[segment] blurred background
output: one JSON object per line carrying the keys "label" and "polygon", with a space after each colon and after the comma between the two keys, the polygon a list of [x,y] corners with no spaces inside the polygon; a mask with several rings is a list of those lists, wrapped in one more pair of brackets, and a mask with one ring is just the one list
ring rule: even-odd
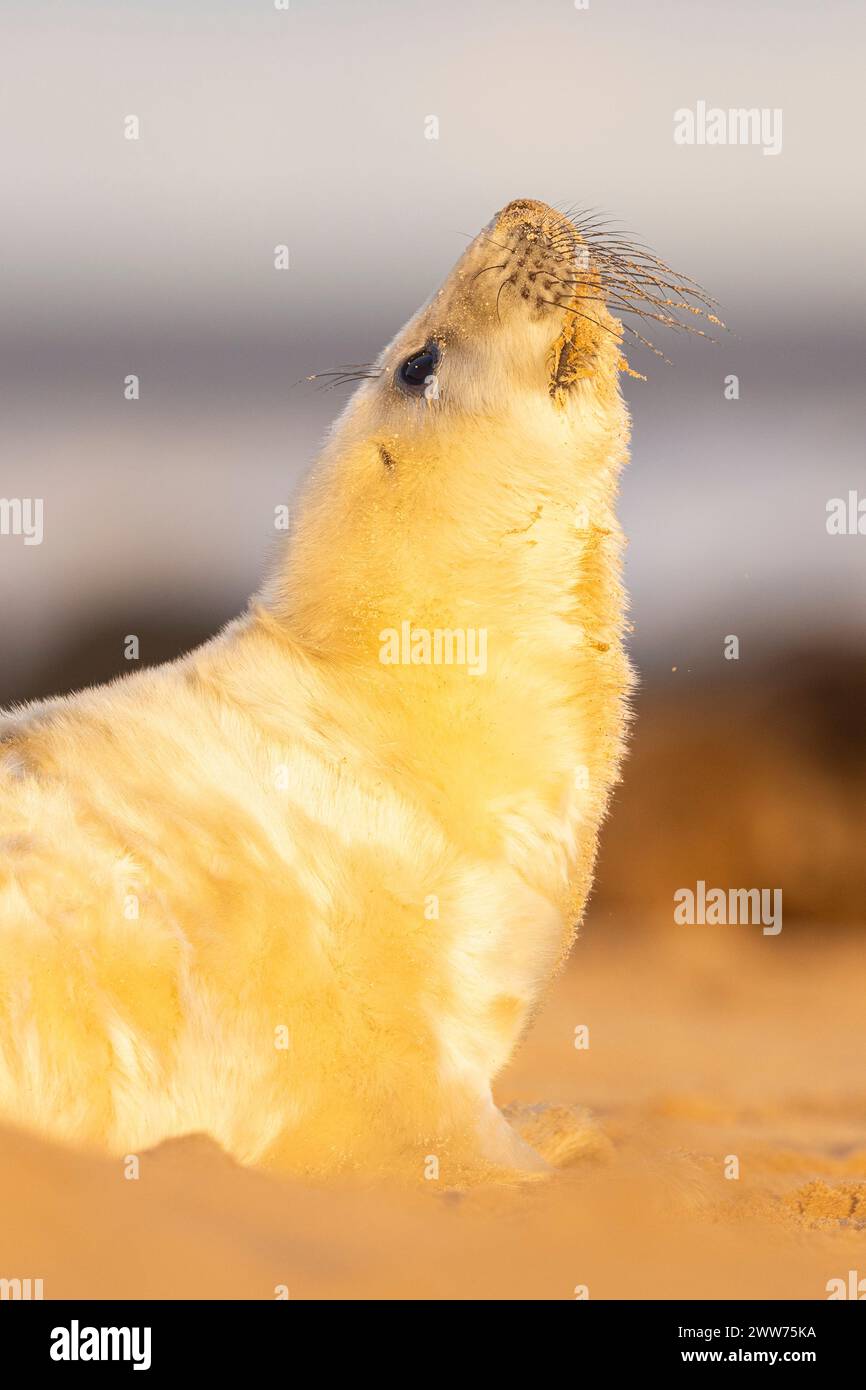
{"label": "blurred background", "polygon": [[[373,358],[499,206],[520,195],[603,210],[717,297],[730,332],[716,343],[652,333],[673,366],[637,347],[630,362],[649,379],[624,383],[634,417],[633,458],[622,487],[635,662],[642,673],[631,756],[606,835],[590,923],[631,903],[669,923],[673,888],[696,882],[784,888],[786,923],[852,924],[864,915],[866,536],[827,534],[827,501],[866,489],[862,443],[863,197],[860,102],[864,10],[856,3],[595,0],[441,0],[434,6],[343,0],[195,0],[5,0],[0,89],[4,213],[0,227],[0,496],[44,498],[44,544],[0,536],[0,704],[63,692],[125,671],[123,637],[139,634],[143,664],[163,660],[204,639],[241,608],[262,577],[273,545],[273,507],[291,497],[346,395],[301,382],[310,373]],[[675,109],[707,105],[782,109],[782,151],[773,157],[754,146],[678,146],[673,139]],[[275,245],[289,246],[290,270],[274,270]],[[140,377],[140,400],[124,400],[124,378]],[[739,660],[724,659],[726,636],[739,637]],[[739,377],[739,400],[725,399],[725,377]],[[138,141],[123,136],[130,114],[141,123]],[[439,118],[439,139],[424,138],[428,116]]]}

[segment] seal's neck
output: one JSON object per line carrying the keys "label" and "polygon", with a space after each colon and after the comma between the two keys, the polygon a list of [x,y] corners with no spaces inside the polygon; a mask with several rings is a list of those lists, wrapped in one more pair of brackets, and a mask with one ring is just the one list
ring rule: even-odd
{"label": "seal's neck", "polygon": [[408,642],[417,664],[425,663],[424,631],[461,630],[477,644],[485,631],[489,657],[494,638],[503,656],[507,645],[523,640],[535,642],[538,653],[561,621],[585,626],[592,640],[609,641],[605,602],[590,602],[586,586],[598,564],[616,566],[619,534],[613,511],[619,470],[626,452],[627,424],[621,400],[601,406],[589,387],[567,409],[557,410],[544,397],[528,396],[502,418],[447,419],[424,440],[390,439],[384,464],[379,440],[340,429],[322,456],[300,509],[296,531],[263,601],[295,641],[314,654],[340,662],[374,665],[405,664]]}
{"label": "seal's neck", "polygon": [[285,634],[289,651],[303,654],[305,688],[328,688],[328,699],[315,698],[317,708],[328,708],[333,746],[357,749],[359,728],[367,766],[401,779],[405,792],[448,826],[454,841],[480,855],[506,852],[528,879],[550,896],[586,887],[591,861],[576,866],[573,858],[595,839],[575,830],[599,821],[617,762],[628,669],[621,645],[624,605],[619,575],[621,536],[614,514],[617,475],[626,451],[625,411],[595,410],[590,397],[580,418],[528,406],[502,421],[462,421],[458,434],[438,429],[436,453],[397,451],[388,477],[369,443],[336,439],[327,452],[300,516],[297,534],[265,602],[270,623]]}

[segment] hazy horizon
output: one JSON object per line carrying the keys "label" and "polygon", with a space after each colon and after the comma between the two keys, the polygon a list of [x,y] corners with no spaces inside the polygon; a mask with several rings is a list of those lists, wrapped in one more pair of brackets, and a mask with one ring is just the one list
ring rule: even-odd
{"label": "hazy horizon", "polygon": [[[866,287],[861,271],[863,191],[857,139],[860,9],[849,3],[642,7],[634,0],[578,11],[568,3],[444,3],[408,23],[404,5],[292,4],[287,14],[266,3],[74,3],[6,7],[1,105],[8,137],[1,160],[9,196],[3,230],[0,337],[2,495],[45,498],[45,543],[0,542],[1,648],[24,684],[46,649],[119,607],[181,613],[237,611],[260,580],[273,546],[272,508],[292,496],[347,393],[296,383],[311,372],[371,358],[440,281],[473,233],[515,195],[602,208],[717,297],[730,331],[715,344],[659,333],[672,368],[638,348],[631,361],[650,380],[625,384],[634,417],[633,454],[621,495],[636,655],[648,665],[714,664],[730,631],[754,652],[794,642],[861,641],[866,631],[863,537],[827,535],[826,504],[864,481],[858,351]],[[782,110],[782,152],[769,156],[756,146],[682,147],[673,142],[673,112],[700,102]],[[290,246],[291,270],[273,270],[274,245]],[[141,400],[122,399],[128,372],[141,377]],[[127,115],[139,116],[140,139],[123,138]],[[725,400],[724,379],[739,377],[740,400]],[[439,117],[439,140],[425,140],[425,118]]]}

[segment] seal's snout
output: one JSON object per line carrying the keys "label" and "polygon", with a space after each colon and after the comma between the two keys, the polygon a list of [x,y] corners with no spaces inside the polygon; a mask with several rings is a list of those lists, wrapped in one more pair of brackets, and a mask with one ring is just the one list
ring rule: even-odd
{"label": "seal's snout", "polygon": [[536,247],[540,253],[551,252],[566,262],[569,254],[579,243],[579,236],[573,224],[566,216],[542,202],[525,199],[513,200],[493,218],[493,235],[502,238],[509,247],[516,249],[523,247]]}
{"label": "seal's snout", "polygon": [[506,299],[530,312],[532,318],[544,317],[569,302],[573,295],[581,266],[581,242],[577,230],[567,217],[543,202],[527,199],[518,199],[511,202],[497,214],[490,226],[489,237],[501,254],[499,308]]}
{"label": "seal's snout", "polygon": [[536,216],[545,216],[552,213],[552,209],[547,205],[536,200],[526,199],[517,199],[508,204],[506,208],[502,210],[501,217],[511,217],[523,215]]}

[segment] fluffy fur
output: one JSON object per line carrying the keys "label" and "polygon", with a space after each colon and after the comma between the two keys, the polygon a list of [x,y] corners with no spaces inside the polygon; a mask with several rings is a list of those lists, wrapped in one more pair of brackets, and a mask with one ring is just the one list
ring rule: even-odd
{"label": "fluffy fur", "polygon": [[[457,1166],[533,1167],[536,1158],[494,1106],[490,1089],[568,948],[589,890],[598,832],[620,756],[629,673],[622,647],[621,535],[613,512],[617,475],[627,450],[627,420],[618,385],[620,332],[571,222],[543,205],[523,201],[509,205],[469,247],[441,289],[388,346],[336,424],[306,488],[291,541],[266,588],[221,636],[176,663],[0,718],[0,1115],[57,1137],[126,1154],[189,1131],[206,1131],[241,1161],[302,1172],[403,1169],[420,1175],[427,1154]],[[487,672],[473,676],[465,665],[382,664],[382,632],[412,628],[487,631]],[[394,377],[402,360],[432,339],[440,346],[437,391],[409,395]]]}

